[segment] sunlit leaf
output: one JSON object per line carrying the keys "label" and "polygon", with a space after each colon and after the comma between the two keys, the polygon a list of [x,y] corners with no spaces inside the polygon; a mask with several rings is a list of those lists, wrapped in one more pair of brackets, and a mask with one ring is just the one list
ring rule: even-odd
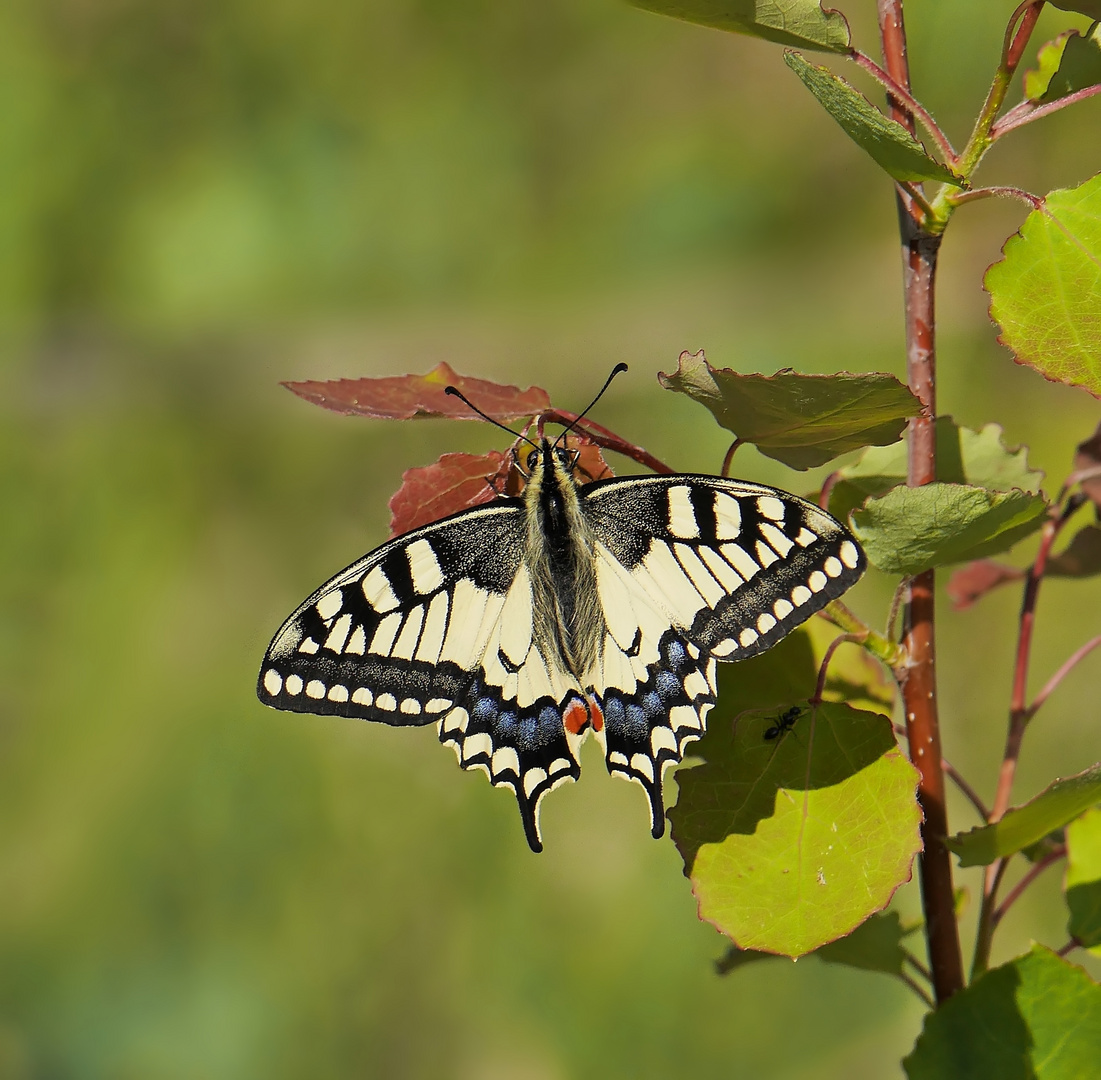
{"label": "sunlit leaf", "polygon": [[[935,421],[937,481],[1005,491],[1016,488],[1038,493],[1044,477],[1043,471],[1032,469],[1029,464],[1027,447],[1007,447],[1001,426],[991,422],[978,431],[958,426],[951,416],[941,416]],[[869,496],[878,496],[905,482],[907,474],[907,450],[904,441],[889,445],[868,447],[857,460],[841,468],[830,494],[829,509],[832,514],[842,520]]]}
{"label": "sunlit leaf", "polygon": [[1005,242],[1003,258],[988,269],[983,282],[991,297],[990,314],[1001,329],[1000,341],[1012,351],[1017,362],[1034,368],[1047,379],[1079,387],[1101,397],[1101,174],[1076,188],[1049,193],[1043,208],[1030,213],[1018,233]]}
{"label": "sunlit leaf", "polygon": [[968,182],[927,154],[923,146],[903,125],[886,116],[851,85],[824,67],[813,65],[797,53],[789,51],[784,54],[785,61],[850,138],[893,178],[900,181],[936,181],[966,187]]}
{"label": "sunlit leaf", "polygon": [[835,11],[824,12],[817,0],[628,0],[636,7],[706,26],[733,32],[751,35],[781,44],[822,51],[845,52],[850,42],[849,28],[844,16]]}
{"label": "sunlit leaf", "polygon": [[1018,852],[1068,823],[1095,804],[1101,803],[1101,763],[1073,776],[1057,780],[1028,803],[1008,811],[999,822],[962,833],[948,839],[947,844],[959,857],[961,867],[989,864],[996,859]]}
{"label": "sunlit leaf", "polygon": [[1037,56],[1038,68],[1026,73],[1024,81],[1025,97],[1039,104],[1050,102],[1087,87],[1101,83],[1101,28],[1096,23],[1082,36],[1075,30],[1069,30],[1042,46]]}
{"label": "sunlit leaf", "polygon": [[669,816],[699,904],[699,913],[742,947],[798,957],[844,935],[886,905],[897,886],[910,878],[912,860],[920,846],[915,770],[898,748],[889,720],[882,715],[855,710],[844,704],[824,703],[813,710],[805,703],[792,729],[770,739],[767,734],[779,721],[777,709],[747,711],[733,722],[725,710],[709,724],[708,737],[693,750],[706,763],[677,774],[681,795]]}
{"label": "sunlit leaf", "polygon": [[1042,497],[1020,491],[998,492],[964,485],[935,483],[917,488],[896,487],[881,498],[871,499],[851,516],[853,529],[872,563],[888,573],[912,576],[933,567],[971,560],[1004,551],[1042,525],[1048,505]]}
{"label": "sunlit leaf", "polygon": [[1101,957],[1101,807],[1086,811],[1066,827],[1067,867],[1065,882],[1065,895],[1069,911],[1068,932],[1080,944]]}
{"label": "sunlit leaf", "polygon": [[1101,1055],[1101,988],[1083,969],[1064,960],[1043,946],[1035,945],[1029,953],[983,974],[925,1018],[924,1028],[911,1054],[902,1061],[909,1080],[1079,1080],[1096,1075]]}
{"label": "sunlit leaf", "polygon": [[534,387],[522,391],[515,387],[459,375],[444,361],[427,374],[324,381],[284,382],[284,386],[306,400],[339,413],[386,419],[439,418],[479,420],[478,416],[459,399],[445,393],[446,386],[455,386],[479,408],[495,419],[505,422],[537,414],[550,407],[549,397],[542,388]]}
{"label": "sunlit leaf", "polygon": [[712,368],[703,352],[680,354],[676,373],[658,375],[663,387],[685,394],[709,408],[720,425],[745,442],[754,444],[761,453],[799,470],[816,467],[849,450],[898,441],[908,418],[918,414],[921,404],[895,376],[877,373],[865,374],[806,375],[784,370],[769,376]]}

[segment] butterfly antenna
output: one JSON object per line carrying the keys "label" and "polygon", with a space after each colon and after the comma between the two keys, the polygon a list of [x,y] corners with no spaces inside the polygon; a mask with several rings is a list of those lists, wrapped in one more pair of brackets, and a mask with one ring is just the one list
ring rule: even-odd
{"label": "butterfly antenna", "polygon": [[457,397],[473,411],[488,422],[512,435],[518,439],[522,439],[538,450],[538,445],[525,435],[514,431],[502,423],[493,418],[473,404],[453,385],[445,387],[445,394]]}
{"label": "butterfly antenna", "polygon": [[555,447],[579,423],[596,404],[607,390],[614,378],[619,374],[628,370],[628,364],[620,362],[613,369],[602,388],[586,408],[563,430],[555,441]]}

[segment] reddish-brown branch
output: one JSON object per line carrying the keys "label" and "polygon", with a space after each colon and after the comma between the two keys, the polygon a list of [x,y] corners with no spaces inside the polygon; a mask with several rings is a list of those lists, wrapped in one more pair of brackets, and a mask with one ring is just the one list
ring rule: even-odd
{"label": "reddish-brown branch", "polygon": [[1096,84],[1066,95],[1054,101],[1039,105],[1029,101],[1022,102],[1006,112],[1002,118],[994,124],[991,130],[991,138],[996,140],[1009,132],[1033,121],[1058,111],[1066,107],[1101,93],[1101,84]]}
{"label": "reddish-brown branch", "polygon": [[1025,202],[1034,210],[1041,210],[1044,205],[1043,199],[1021,189],[1008,186],[991,186],[953,194],[948,197],[948,201],[954,206],[958,206],[968,202],[996,197],[1011,198]]}
{"label": "reddish-brown branch", "polygon": [[944,771],[953,781],[962,794],[969,800],[984,822],[989,818],[989,811],[980,797],[974,789],[951,763],[946,759],[942,759],[942,767]]}
{"label": "reddish-brown branch", "polygon": [[[904,707],[910,756],[920,774],[918,796],[924,815],[922,830],[924,849],[919,862],[926,935],[935,996],[939,1005],[964,986],[950,854],[945,842],[948,833],[945,788],[936,694],[934,570],[916,576],[910,583],[903,642],[910,660],[898,674]],[[908,483],[914,487],[936,480],[935,418],[936,414],[934,288],[940,238],[921,231],[917,218],[919,212],[913,200],[899,194],[899,212],[904,268],[908,384],[922,403],[922,414],[909,423]],[[910,86],[901,0],[876,0],[886,69],[891,78],[909,92]],[[891,102],[892,116],[914,132],[913,114],[896,102]]]}
{"label": "reddish-brown branch", "polygon": [[1027,710],[1027,719],[1031,719],[1050,695],[1075,666],[1091,652],[1101,644],[1101,635],[1092,639],[1083,645],[1071,655],[1049,680],[1033,700]]}
{"label": "reddish-brown branch", "polygon": [[992,927],[996,928],[1016,901],[1040,874],[1050,866],[1065,857],[1067,848],[1062,845],[1035,863],[1008,894],[1003,902],[995,909],[991,918]]}
{"label": "reddish-brown branch", "polygon": [[1020,62],[1039,16],[1045,4],[1045,0],[1024,0],[1015,10],[1008,23],[1003,42],[1002,67],[1012,76]]}
{"label": "reddish-brown branch", "polygon": [[722,465],[721,476],[728,477],[734,455],[737,450],[743,443],[741,439],[735,438],[726,452]]}
{"label": "reddish-brown branch", "polygon": [[820,666],[815,690],[813,695],[809,700],[812,705],[816,705],[822,702],[829,665],[838,647],[843,644],[850,642],[860,644],[868,637],[867,633],[845,633],[835,638],[827,648]]}

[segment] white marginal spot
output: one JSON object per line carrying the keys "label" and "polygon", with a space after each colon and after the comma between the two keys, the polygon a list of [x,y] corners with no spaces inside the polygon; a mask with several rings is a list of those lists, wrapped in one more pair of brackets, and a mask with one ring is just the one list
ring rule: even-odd
{"label": "white marginal spot", "polygon": [[628,767],[629,763],[627,758],[622,752],[616,751],[612,751],[608,756],[608,763]]}
{"label": "white marginal spot", "polygon": [[397,710],[397,702],[396,698],[393,694],[386,692],[377,696],[375,703],[376,707],[385,711],[391,712]]}
{"label": "white marginal spot", "polygon": [[733,592],[743,584],[743,579],[717,551],[705,545],[701,545],[697,552],[699,556],[716,577],[723,588],[728,594]]}
{"label": "white marginal spot", "polygon": [[560,772],[570,772],[571,768],[570,762],[566,759],[558,758],[553,761],[549,768],[549,774],[553,777]]}
{"label": "white marginal spot", "polygon": [[693,670],[686,675],[683,681],[683,686],[686,693],[690,698],[695,698],[707,695],[710,690],[707,681],[702,673],[697,670]]}
{"label": "white marginal spot", "polygon": [[431,714],[440,713],[449,708],[453,705],[453,701],[449,699],[437,698],[432,698],[425,704],[425,711]]}
{"label": "white marginal spot", "polygon": [[462,758],[465,766],[471,759],[483,755],[488,758],[492,753],[493,746],[491,736],[486,732],[477,732],[466,737],[462,747]]}
{"label": "white marginal spot", "polygon": [[819,539],[817,535],[809,530],[805,527],[801,527],[799,534],[795,537],[795,543],[803,547],[806,547],[814,543]]}
{"label": "white marginal spot", "polygon": [[539,786],[547,777],[547,772],[538,766],[529,770],[524,774],[523,781],[523,789],[526,796],[530,798],[533,790]]}
{"label": "white marginal spot", "polygon": [[803,585],[799,585],[794,588],[791,595],[793,604],[798,607],[810,600],[812,596],[811,591]]}
{"label": "white marginal spot", "polygon": [[349,701],[349,692],[346,686],[336,684],[330,688],[327,695],[328,700],[339,703],[343,703]]}
{"label": "white marginal spot", "polygon": [[756,631],[750,628],[746,628],[741,633],[739,638],[740,644],[744,647],[748,647],[758,640],[759,635]]}
{"label": "white marginal spot", "polygon": [[762,635],[767,633],[776,626],[776,619],[768,613],[764,613],[759,616],[757,623],[757,629]]}
{"label": "white marginal spot", "polygon": [[297,696],[303,690],[303,680],[297,675],[292,674],[285,679],[285,688],[287,693],[292,696]]}
{"label": "white marginal spot", "polygon": [[721,493],[716,493],[714,499],[714,508],[716,520],[716,537],[720,540],[734,540],[741,534],[741,509],[739,501],[734,497]]}
{"label": "white marginal spot", "polygon": [[667,489],[668,511],[668,525],[671,535],[680,539],[691,539],[700,537],[699,527],[691,500],[691,491],[687,486],[678,485]]}
{"label": "white marginal spot", "polygon": [[712,609],[726,595],[726,591],[719,583],[700,559],[693,548],[685,544],[676,544],[674,549],[677,559],[697,590]]}
{"label": "white marginal spot", "polygon": [[341,589],[336,588],[322,596],[315,605],[318,613],[323,620],[328,620],[334,617],[343,607],[343,593]]}
{"label": "white marginal spot", "polygon": [[273,669],[268,669],[264,676],[263,685],[266,692],[271,696],[276,696],[280,693],[283,683],[282,677]]}
{"label": "white marginal spot", "polygon": [[779,557],[764,541],[758,540],[755,546],[758,559],[764,568],[774,563],[779,561]]}
{"label": "white marginal spot", "polygon": [[716,644],[711,650],[712,655],[722,658],[728,656],[739,648],[736,642],[732,639],[726,639]]}
{"label": "white marginal spot", "polygon": [[635,753],[630,760],[630,767],[635,771],[646,777],[650,782],[654,782],[655,776],[653,763],[650,758],[645,755],[640,753]]}
{"label": "white marginal spot", "polygon": [[430,602],[424,620],[424,625],[416,653],[416,659],[433,664],[438,662],[447,626],[449,600],[447,592],[439,592]]}
{"label": "white marginal spot", "polygon": [[664,726],[660,726],[653,729],[651,733],[651,751],[655,759],[663,748],[669,750],[676,754],[679,748],[676,737],[670,728]]}
{"label": "white marginal spot", "polygon": [[367,573],[362,582],[362,588],[365,598],[378,613],[385,613],[398,607],[400,602],[394,593],[390,582],[380,565],[376,565]]}
{"label": "white marginal spot", "polygon": [[326,694],[326,686],[321,680],[314,679],[307,684],[305,689],[306,695],[312,699],[317,700],[323,699]]}
{"label": "white marginal spot", "polygon": [[859,556],[858,551],[854,544],[849,540],[845,540],[841,545],[839,554],[842,562],[850,569],[855,569],[859,563]]}
{"label": "white marginal spot", "polygon": [[777,618],[782,620],[792,613],[794,609],[792,604],[787,599],[782,598],[777,600],[773,606],[773,610]]}
{"label": "white marginal spot", "polygon": [[763,522],[760,527],[760,531],[769,544],[774,548],[781,557],[786,557],[794,545],[793,541],[786,536],[777,526],[768,522]]}
{"label": "white marginal spot", "polygon": [[828,576],[832,578],[839,577],[843,571],[843,566],[839,559],[831,555],[824,561],[823,568]]}
{"label": "white marginal spot", "polygon": [[469,715],[467,711],[460,707],[452,709],[443,719],[442,724],[442,730],[450,732],[456,731],[461,732],[465,731],[469,721]]}
{"label": "white marginal spot", "polygon": [[784,503],[777,497],[769,495],[770,496],[762,496],[757,499],[757,504],[758,510],[762,516],[769,518],[775,521],[781,521],[784,519],[785,511]]}
{"label": "white marginal spot", "polygon": [[514,748],[506,746],[498,749],[493,755],[491,763],[491,770],[495,777],[504,773],[511,772],[519,776],[520,768],[518,754]]}
{"label": "white marginal spot", "polygon": [[673,706],[669,714],[669,725],[676,732],[686,728],[697,731],[701,728],[700,720],[695,709],[690,705]]}
{"label": "white marginal spot", "polygon": [[760,570],[760,566],[755,562],[748,552],[737,543],[722,544],[719,549],[720,554],[748,581]]}
{"label": "white marginal spot", "polygon": [[807,582],[810,589],[816,593],[821,591],[826,587],[828,580],[825,574],[818,570],[814,570],[810,575]]}
{"label": "white marginal spot", "polygon": [[354,691],[351,698],[352,702],[362,706],[370,706],[373,701],[373,695],[369,689],[360,687]]}
{"label": "white marginal spot", "polygon": [[393,612],[383,618],[376,629],[370,645],[370,652],[384,656],[389,656],[391,648],[402,622],[402,614],[398,612]]}
{"label": "white marginal spot", "polygon": [[414,541],[406,547],[405,552],[414,586],[418,593],[425,595],[433,593],[444,584],[445,579],[436,554],[429,541],[422,538]]}
{"label": "white marginal spot", "polygon": [[401,701],[400,710],[403,715],[420,715],[422,711],[422,707],[420,702],[413,698],[406,698]]}
{"label": "white marginal spot", "polygon": [[362,625],[358,625],[347,642],[344,650],[345,654],[353,654],[364,655],[366,651],[366,641],[364,629]]}
{"label": "white marginal spot", "polygon": [[412,658],[418,642],[424,618],[425,609],[422,605],[415,608],[407,614],[400,633],[391,650],[391,657],[408,660]]}
{"label": "white marginal spot", "polygon": [[311,637],[307,637],[299,644],[298,651],[306,654],[313,655],[319,651],[320,646]]}
{"label": "white marginal spot", "polygon": [[344,613],[334,624],[324,644],[326,649],[339,654],[343,652],[352,625],[352,617],[351,613]]}

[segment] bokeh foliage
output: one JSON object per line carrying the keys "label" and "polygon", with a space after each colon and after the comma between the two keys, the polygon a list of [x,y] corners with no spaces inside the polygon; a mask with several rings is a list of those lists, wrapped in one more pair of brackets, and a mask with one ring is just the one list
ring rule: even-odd
{"label": "bokeh foliage", "polygon": [[[755,964],[720,981],[710,970],[723,940],[699,923],[673,845],[650,841],[638,792],[606,780],[598,757],[586,755],[584,781],[547,805],[545,856],[527,853],[508,798],[461,774],[430,735],[268,713],[251,694],[258,657],[280,618],[322,578],[385,538],[387,501],[403,469],[453,449],[485,450],[486,434],[467,425],[386,426],[320,415],[276,387],[279,379],[425,371],[444,358],[461,371],[547,385],[567,408],[586,398],[616,359],[630,360],[633,374],[599,417],[679,467],[717,469],[724,438],[651,380],[684,349],[706,347],[714,364],[748,370],[903,370],[892,194],[768,47],[593,0],[514,4],[477,0],[110,0],[14,0],[0,7],[0,757],[0,1075],[16,1077],[640,1077],[745,1075],[818,1078],[875,1072],[913,1042],[920,1012],[899,987],[832,965]],[[1004,207],[977,210],[945,254],[942,403],[973,428],[995,419],[1055,477],[1096,422],[1094,406],[1016,366],[993,343],[978,279],[1022,214]],[[947,751],[960,766],[993,761],[1002,737],[1008,641],[985,628],[1017,605],[1008,588],[944,627]],[[983,5],[914,0],[908,5],[915,84],[946,124],[973,111],[1001,34]],[[1022,795],[1091,762],[1091,671],[1083,669],[1048,706],[1021,770]],[[1085,178],[1097,102],[1014,138],[1015,180],[1043,191]],[[1050,672],[1083,637],[1097,586],[1050,582],[1041,613],[1036,670]],[[1042,892],[1003,945],[1020,953],[1028,933],[1065,933],[1057,902],[1045,917]],[[745,476],[810,491],[815,482],[740,450]],[[853,603],[886,606],[872,579]]]}

